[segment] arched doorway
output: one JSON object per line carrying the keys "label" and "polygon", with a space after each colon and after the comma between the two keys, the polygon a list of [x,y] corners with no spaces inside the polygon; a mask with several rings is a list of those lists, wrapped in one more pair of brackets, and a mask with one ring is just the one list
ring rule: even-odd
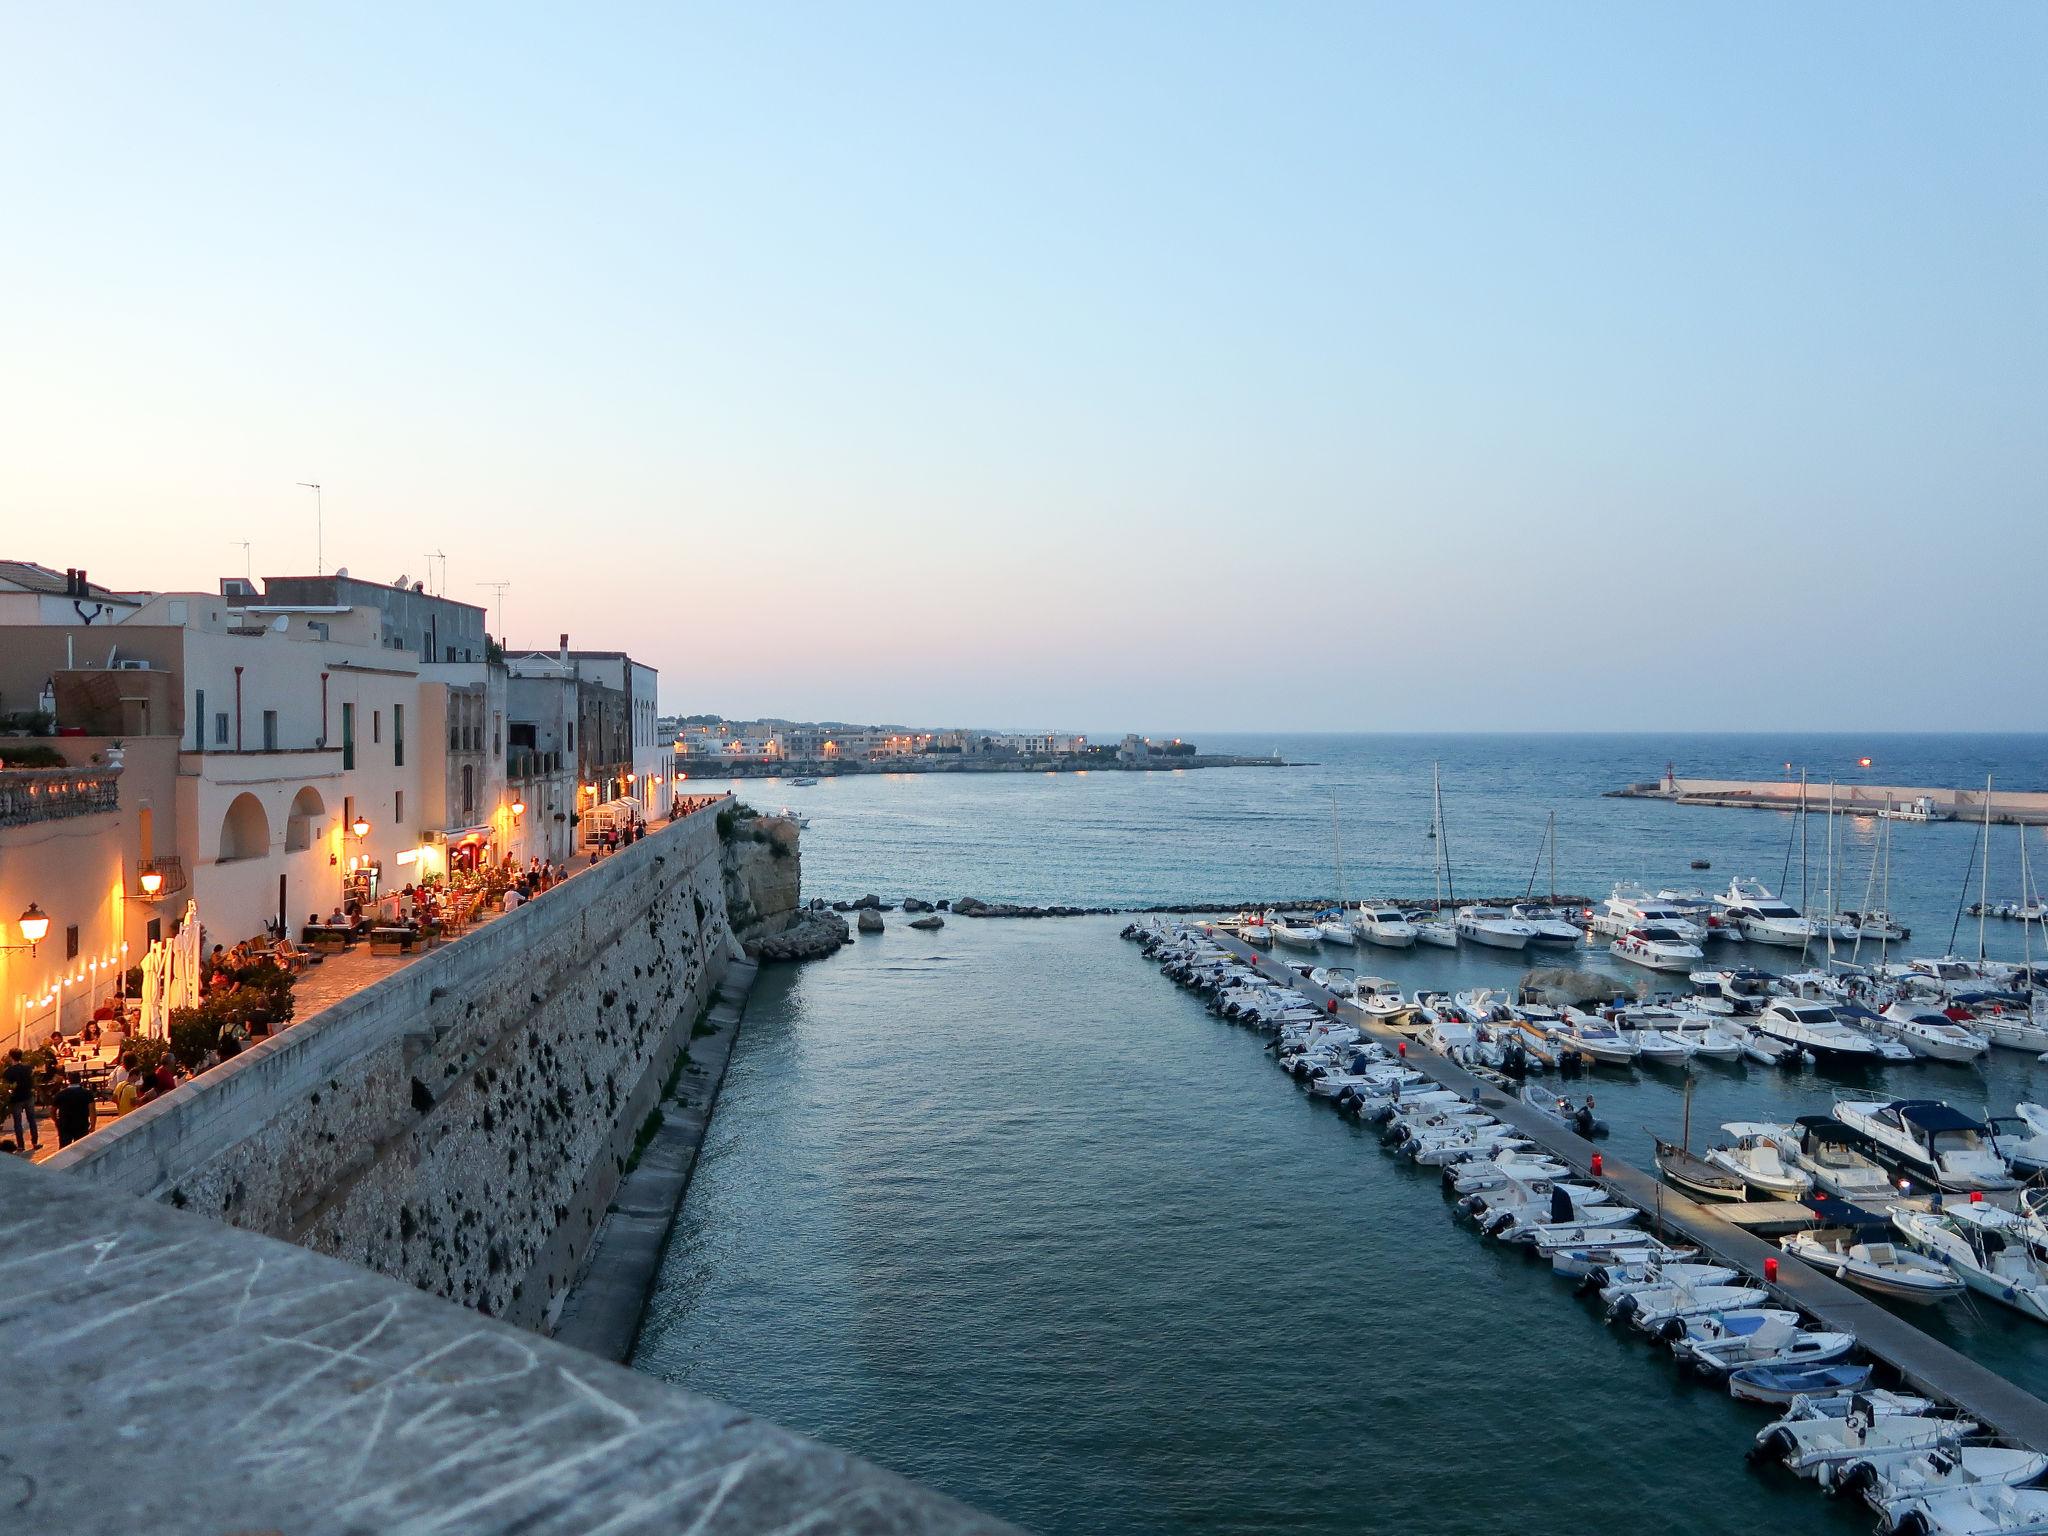
{"label": "arched doorway", "polygon": [[266,856],[271,848],[267,817],[261,803],[254,794],[243,792],[230,804],[221,827],[217,856],[218,863]]}
{"label": "arched doorway", "polygon": [[302,788],[294,798],[289,811],[285,836],[285,851],[290,852],[304,851],[312,846],[317,830],[317,819],[324,816],[326,808],[323,799],[315,787],[309,785]]}

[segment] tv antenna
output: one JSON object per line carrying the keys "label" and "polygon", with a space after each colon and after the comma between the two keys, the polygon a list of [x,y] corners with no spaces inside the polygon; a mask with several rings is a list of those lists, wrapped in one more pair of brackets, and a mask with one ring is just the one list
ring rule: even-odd
{"label": "tv antenna", "polygon": [[508,581],[488,581],[478,582],[477,585],[492,589],[496,595],[497,617],[497,632],[500,645],[504,642],[503,609],[504,594],[512,583]]}
{"label": "tv antenna", "polygon": [[253,583],[251,551],[251,541],[243,540],[228,541],[242,548],[245,556],[245,581]]}
{"label": "tv antenna", "polygon": [[437,558],[441,563],[441,573],[439,583],[435,590],[438,595],[446,595],[446,586],[447,580],[446,563],[447,557],[444,550],[437,550],[429,558],[430,578],[432,571],[432,561]]}
{"label": "tv antenna", "polygon": [[316,510],[316,576],[324,574],[324,562],[322,486],[318,483],[310,482],[298,482],[299,487],[315,490]]}

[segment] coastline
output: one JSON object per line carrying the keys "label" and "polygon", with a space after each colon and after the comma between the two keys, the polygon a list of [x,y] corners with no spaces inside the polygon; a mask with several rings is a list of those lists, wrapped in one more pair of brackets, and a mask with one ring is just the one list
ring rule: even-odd
{"label": "coastline", "polygon": [[957,757],[911,758],[870,763],[838,760],[808,761],[723,760],[716,758],[678,758],[683,778],[693,774],[708,779],[785,779],[793,776],[848,777],[871,775],[924,774],[1160,773],[1219,768],[1294,768],[1319,766],[1313,762],[1283,759],[1273,756],[1239,756],[1224,754],[1197,754],[1187,757],[1130,762],[1068,758]]}
{"label": "coastline", "polygon": [[636,1150],[561,1309],[552,1338],[623,1365],[630,1359],[673,1227],[687,1193],[706,1131],[715,1109],[741,1019],[759,968],[753,961],[732,961],[701,1020],[694,1021],[675,1075],[636,1141]]}

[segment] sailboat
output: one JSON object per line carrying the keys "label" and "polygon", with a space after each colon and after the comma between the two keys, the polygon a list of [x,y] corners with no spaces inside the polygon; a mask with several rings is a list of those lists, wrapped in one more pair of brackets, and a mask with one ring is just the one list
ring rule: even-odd
{"label": "sailboat", "polygon": [[1655,1165],[1668,1181],[1691,1195],[1709,1200],[1742,1201],[1749,1199],[1748,1186],[1742,1177],[1689,1152],[1690,1115],[1694,1082],[1688,1077],[1684,1092],[1681,1143],[1674,1144],[1654,1136]]}
{"label": "sailboat", "polygon": [[[1434,846],[1435,909],[1429,913],[1417,912],[1409,915],[1409,922],[1414,931],[1414,942],[1453,949],[1458,947],[1458,935],[1454,924],[1443,917],[1450,881],[1440,777],[1440,764],[1433,762],[1433,819],[1429,834]],[[1449,900],[1455,901],[1453,888],[1449,893]]]}
{"label": "sailboat", "polygon": [[[1510,907],[1508,916],[1532,929],[1529,943],[1572,945],[1579,943],[1585,935],[1556,908],[1556,818],[1553,810],[1548,817],[1544,839],[1539,848],[1538,863],[1533,866],[1523,901]],[[1548,853],[1550,902],[1533,901],[1534,880],[1546,849]]]}
{"label": "sailboat", "polygon": [[1336,904],[1334,910],[1318,914],[1317,926],[1322,939],[1326,942],[1356,946],[1358,935],[1352,916],[1346,912],[1341,829],[1336,795],[1333,789],[1331,796],[1334,859],[1336,883]]}

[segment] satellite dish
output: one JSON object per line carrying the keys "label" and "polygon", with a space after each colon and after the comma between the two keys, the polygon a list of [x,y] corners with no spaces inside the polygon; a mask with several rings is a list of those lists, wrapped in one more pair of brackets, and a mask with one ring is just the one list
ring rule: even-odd
{"label": "satellite dish", "polygon": [[408,575],[405,573],[400,573],[392,584],[395,587],[402,590],[408,586]]}
{"label": "satellite dish", "polygon": [[347,579],[349,575],[348,570],[346,566],[339,566],[334,574],[337,579]]}
{"label": "satellite dish", "polygon": [[290,625],[290,615],[280,614],[273,621],[270,626],[273,632],[282,633],[288,632]]}
{"label": "satellite dish", "polygon": [[412,585],[412,590],[416,593],[424,593],[424,581],[415,581]]}

